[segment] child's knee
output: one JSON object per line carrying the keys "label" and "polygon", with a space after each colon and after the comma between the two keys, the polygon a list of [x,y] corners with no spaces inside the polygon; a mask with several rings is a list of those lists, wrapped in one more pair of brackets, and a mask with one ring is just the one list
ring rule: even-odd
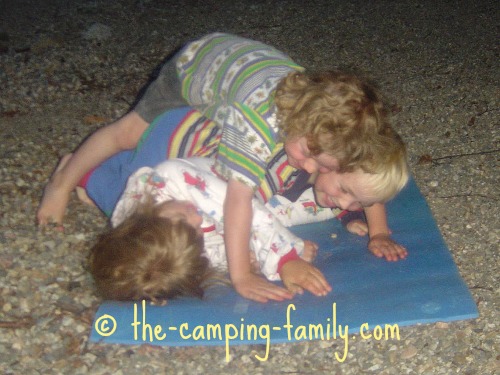
{"label": "child's knee", "polygon": [[136,147],[145,130],[146,130],[149,125],[137,112],[131,111],[123,117],[114,123],[109,126],[115,127],[115,130],[120,147],[122,150],[132,149]]}

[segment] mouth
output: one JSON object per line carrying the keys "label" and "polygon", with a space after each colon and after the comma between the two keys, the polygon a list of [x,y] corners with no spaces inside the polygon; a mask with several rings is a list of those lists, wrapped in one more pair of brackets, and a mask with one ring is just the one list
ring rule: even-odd
{"label": "mouth", "polygon": [[333,198],[329,196],[325,196],[325,202],[327,206],[327,207],[332,208],[337,208],[338,206],[338,205],[334,200]]}
{"label": "mouth", "polygon": [[331,197],[325,194],[318,194],[315,190],[315,200],[318,205],[322,207],[329,208],[337,208],[338,206]]}

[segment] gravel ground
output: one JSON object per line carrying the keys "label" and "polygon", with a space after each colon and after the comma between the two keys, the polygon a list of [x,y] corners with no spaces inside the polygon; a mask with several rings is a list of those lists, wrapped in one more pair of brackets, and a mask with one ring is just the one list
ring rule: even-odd
{"label": "gravel ground", "polygon": [[[290,1],[177,1],[127,0],[112,2],[93,0],[0,0],[0,153],[3,163],[0,169],[1,210],[0,215],[0,372],[6,374],[133,374],[182,373],[361,374],[500,374],[498,259],[499,227],[499,126],[498,52],[499,2],[486,0],[466,1],[382,0],[377,2],[328,0]],[[308,342],[273,345],[267,362],[259,362],[254,355],[262,353],[262,347],[254,345],[231,347],[232,361],[226,362],[223,347],[164,348],[90,344],[87,337],[99,301],[85,266],[89,246],[107,223],[98,210],[79,204],[75,197],[70,204],[64,234],[55,230],[38,230],[34,224],[35,212],[44,185],[59,157],[75,148],[90,132],[124,114],[159,63],[183,41],[217,30],[241,34],[273,44],[310,69],[351,68],[369,75],[381,86],[391,104],[394,123],[408,144],[411,167],[417,182],[428,201],[462,275],[479,307],[480,317],[472,321],[432,324],[401,328],[401,341],[352,340],[346,361],[339,364],[334,355],[340,344],[329,342]]]}

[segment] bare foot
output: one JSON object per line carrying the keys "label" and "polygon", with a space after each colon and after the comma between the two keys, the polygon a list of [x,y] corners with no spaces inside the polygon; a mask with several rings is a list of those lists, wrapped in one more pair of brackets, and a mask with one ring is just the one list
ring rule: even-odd
{"label": "bare foot", "polygon": [[39,206],[37,212],[37,220],[39,225],[46,225],[52,222],[53,223],[62,224],[63,219],[70,196],[71,192],[67,192],[62,186],[62,177],[60,173],[61,171],[71,158],[73,154],[67,154],[61,158],[58,165],[44,189],[44,192]]}
{"label": "bare foot", "polygon": [[304,250],[302,255],[301,258],[307,262],[310,263],[316,258],[318,249],[318,245],[317,244],[313,242],[308,240],[304,240]]}

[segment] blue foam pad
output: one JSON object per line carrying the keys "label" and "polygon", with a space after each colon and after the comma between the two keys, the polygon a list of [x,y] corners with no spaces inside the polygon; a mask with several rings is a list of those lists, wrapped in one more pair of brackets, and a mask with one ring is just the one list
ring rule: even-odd
{"label": "blue foam pad", "polygon": [[243,299],[229,287],[219,287],[209,290],[206,299],[182,298],[170,301],[164,306],[154,306],[147,303],[123,303],[108,301],[103,302],[96,314],[90,338],[94,342],[165,345],[173,346],[212,345],[263,344],[279,343],[309,339],[338,339],[346,330],[350,333],[381,335],[386,331],[392,334],[397,327],[423,323],[469,319],[478,317],[478,311],[469,291],[460,276],[449,251],[443,240],[425,200],[412,179],[406,188],[393,200],[387,204],[388,219],[395,240],[404,245],[410,252],[406,260],[390,262],[374,257],[367,249],[367,239],[347,233],[337,220],[293,227],[293,231],[303,238],[319,243],[320,250],[315,263],[325,275],[334,290],[326,297],[316,297],[307,292],[289,301],[262,304]]}

